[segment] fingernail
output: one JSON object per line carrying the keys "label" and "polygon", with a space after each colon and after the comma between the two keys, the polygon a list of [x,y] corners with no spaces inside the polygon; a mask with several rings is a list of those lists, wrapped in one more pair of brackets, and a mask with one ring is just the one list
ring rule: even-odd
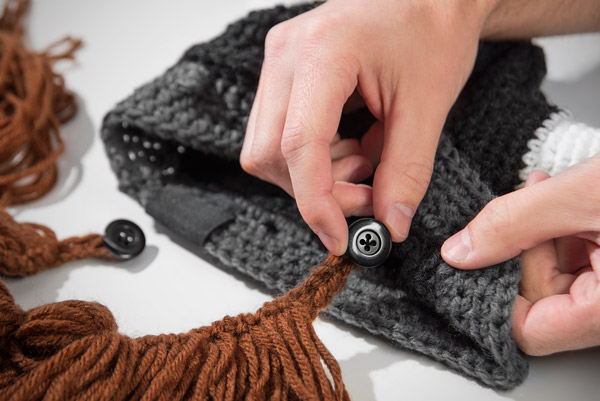
{"label": "fingernail", "polygon": [[317,233],[317,234],[321,241],[330,252],[337,255],[338,254],[338,250],[339,244],[337,240],[330,236],[322,232],[321,233]]}
{"label": "fingernail", "polygon": [[471,242],[469,234],[468,229],[463,229],[463,230],[449,238],[444,244],[442,248],[442,254],[448,259],[454,262],[461,262],[465,260],[468,256],[471,250]]}
{"label": "fingernail", "polygon": [[409,206],[400,203],[396,203],[391,206],[387,214],[386,218],[386,222],[391,226],[393,237],[396,241],[398,239],[403,240],[407,238],[409,232],[412,219],[414,213],[413,209]]}
{"label": "fingernail", "polygon": [[352,216],[373,216],[373,206],[371,205],[366,205],[368,206],[363,206],[359,208],[352,213]]}

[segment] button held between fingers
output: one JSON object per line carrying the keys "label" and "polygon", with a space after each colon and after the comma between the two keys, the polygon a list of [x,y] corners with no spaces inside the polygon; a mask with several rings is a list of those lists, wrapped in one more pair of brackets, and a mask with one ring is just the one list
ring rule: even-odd
{"label": "button held between fingers", "polygon": [[390,233],[382,223],[375,219],[369,218],[364,218],[358,220],[351,224],[349,228],[348,251],[349,256],[357,265],[367,268],[378,266],[385,262],[391,251],[392,242]]}

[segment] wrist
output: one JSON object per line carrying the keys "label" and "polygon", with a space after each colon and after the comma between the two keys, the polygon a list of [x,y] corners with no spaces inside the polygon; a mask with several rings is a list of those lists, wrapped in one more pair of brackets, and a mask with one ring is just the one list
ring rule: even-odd
{"label": "wrist", "polygon": [[517,13],[519,12],[517,8],[513,8],[511,2],[506,0],[490,0],[489,8],[487,14],[482,22],[480,37],[483,40],[496,39],[502,36],[502,34],[506,27],[507,14]]}
{"label": "wrist", "polygon": [[600,2],[596,0],[532,0],[528,1],[516,0],[498,0],[492,8],[482,27],[480,38],[485,39],[528,39],[538,36],[556,35],[600,31]]}
{"label": "wrist", "polygon": [[503,0],[459,0],[454,2],[454,11],[459,15],[463,22],[467,20],[477,29],[480,37],[483,37],[489,31],[489,21],[493,16],[499,4]]}
{"label": "wrist", "polygon": [[482,0],[480,8],[481,8],[480,15],[480,39],[488,39],[494,37],[494,33],[498,28],[498,9],[503,0]]}

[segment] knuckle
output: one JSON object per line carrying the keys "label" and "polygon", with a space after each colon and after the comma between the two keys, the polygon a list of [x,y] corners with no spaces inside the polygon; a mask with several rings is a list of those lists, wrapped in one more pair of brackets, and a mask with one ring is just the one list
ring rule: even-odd
{"label": "knuckle", "polygon": [[329,38],[332,32],[332,28],[337,23],[332,18],[332,16],[314,16],[308,20],[304,27],[302,37],[304,43],[309,46],[313,45],[320,46]]}
{"label": "knuckle", "polygon": [[258,161],[248,152],[242,152],[240,156],[240,164],[243,170],[247,173],[251,175],[256,175],[260,172],[260,167]]}
{"label": "knuckle", "polygon": [[285,129],[282,135],[281,144],[281,152],[284,158],[288,160],[294,157],[298,154],[302,152],[303,148],[306,146],[307,142],[305,139],[305,130],[301,124],[295,123],[297,124],[288,125]]}
{"label": "knuckle", "polygon": [[498,197],[489,202],[483,209],[480,214],[479,219],[480,223],[483,225],[482,229],[485,230],[486,235],[495,235],[499,237],[503,236],[509,231],[512,226],[511,217],[507,200],[503,197]]}
{"label": "knuckle", "polygon": [[288,24],[285,22],[276,25],[269,29],[265,38],[264,55],[265,61],[271,60],[278,57],[282,52],[286,46],[289,41],[289,29],[287,28]]}
{"label": "knuckle", "polygon": [[353,59],[345,47],[340,45],[345,39],[340,37],[339,30],[332,28],[344,22],[336,22],[337,17],[325,16],[326,17],[317,16],[305,23],[299,37],[299,44],[297,51],[300,59],[306,65],[318,70],[326,69],[329,73],[334,72],[338,75],[345,75],[346,67]]}
{"label": "knuckle", "polygon": [[256,146],[246,151],[242,152],[240,156],[240,163],[242,168],[246,173],[263,178],[269,176],[270,172],[276,169],[277,164],[277,153],[268,148],[264,149],[258,149]]}
{"label": "knuckle", "polygon": [[421,160],[412,161],[399,167],[398,175],[402,186],[410,190],[415,193],[424,194],[430,182],[433,170],[433,166],[428,161]]}
{"label": "knuckle", "polygon": [[301,215],[303,219],[312,229],[316,229],[321,225],[322,221],[322,216],[320,212],[320,208],[315,207],[315,203],[308,199],[297,200],[297,205]]}

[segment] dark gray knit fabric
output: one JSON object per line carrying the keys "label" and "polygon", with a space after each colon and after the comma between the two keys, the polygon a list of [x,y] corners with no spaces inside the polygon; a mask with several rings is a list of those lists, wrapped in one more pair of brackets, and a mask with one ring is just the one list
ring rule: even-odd
{"label": "dark gray knit fabric", "polygon": [[[526,378],[528,364],[511,338],[511,309],[521,277],[516,259],[490,268],[474,271],[459,271],[445,264],[439,255],[442,241],[465,226],[488,201],[513,189],[521,163],[520,156],[528,139],[554,109],[548,105],[538,88],[546,70],[542,51],[528,43],[483,43],[473,73],[449,117],[438,150],[431,184],[414,218],[409,238],[403,244],[395,244],[387,262],[381,267],[352,273],[344,290],[334,300],[326,314],[384,338],[398,346],[423,353],[488,386],[499,389],[512,389]],[[287,291],[306,276],[310,268],[326,258],[326,250],[303,222],[293,200],[282,191],[243,173],[237,164],[245,127],[259,76],[265,35],[271,26],[315,6],[303,5],[289,8],[279,7],[254,13],[228,27],[225,33],[209,42],[191,47],[173,67],[123,101],[106,115],[101,133],[112,167],[119,179],[120,189],[139,201],[158,221],[195,243],[201,255],[221,266],[235,269],[257,280],[276,293]],[[366,119],[349,117],[339,130],[350,131]]]}

